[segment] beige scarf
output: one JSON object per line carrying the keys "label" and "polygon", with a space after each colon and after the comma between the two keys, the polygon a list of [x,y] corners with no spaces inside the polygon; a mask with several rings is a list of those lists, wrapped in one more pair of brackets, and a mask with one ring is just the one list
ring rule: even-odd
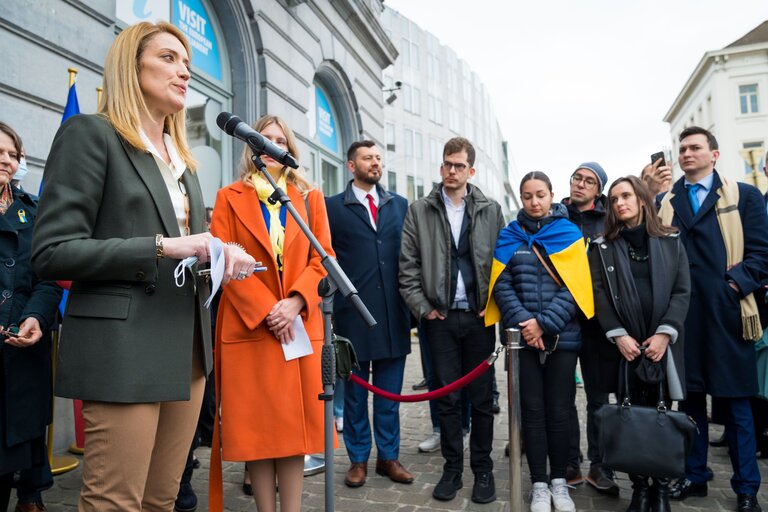
{"label": "beige scarf", "polygon": [[[744,251],[744,239],[742,223],[738,209],[739,193],[738,184],[721,176],[722,186],[719,190],[719,198],[717,202],[715,211],[725,247],[727,258],[727,270],[743,261]],[[742,337],[746,340],[756,341],[761,339],[763,332],[760,322],[757,305],[754,295],[750,293],[740,300],[741,314],[743,330]],[[671,226],[674,213],[674,209],[670,201],[675,195],[669,191],[662,200],[659,215],[663,224]]]}

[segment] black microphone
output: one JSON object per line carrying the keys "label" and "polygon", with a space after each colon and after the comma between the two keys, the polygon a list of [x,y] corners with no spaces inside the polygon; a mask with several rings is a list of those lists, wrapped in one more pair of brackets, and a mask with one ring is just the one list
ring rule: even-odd
{"label": "black microphone", "polygon": [[265,154],[280,163],[291,168],[298,169],[299,165],[293,156],[288,151],[281,148],[274,144],[244,122],[239,117],[227,112],[222,112],[217,117],[217,125],[229,135],[237,138],[247,143],[256,154]]}

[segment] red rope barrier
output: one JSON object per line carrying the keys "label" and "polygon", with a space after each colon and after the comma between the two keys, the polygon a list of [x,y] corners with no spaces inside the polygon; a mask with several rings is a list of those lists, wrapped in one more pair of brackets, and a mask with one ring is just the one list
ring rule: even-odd
{"label": "red rope barrier", "polygon": [[414,395],[403,395],[391,393],[372,385],[354,374],[350,374],[350,380],[370,391],[382,397],[392,401],[401,402],[414,402],[425,401],[439,398],[448,394],[465,386],[476,379],[490,368],[492,364],[487,361],[483,361],[477,367],[467,374],[459,379],[439,389],[430,392]]}

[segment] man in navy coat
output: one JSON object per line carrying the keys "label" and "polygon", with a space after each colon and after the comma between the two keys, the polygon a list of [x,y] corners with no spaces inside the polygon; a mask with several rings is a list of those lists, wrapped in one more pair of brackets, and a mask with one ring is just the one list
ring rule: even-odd
{"label": "man in navy coat", "polygon": [[706,407],[706,395],[710,394],[726,414],[726,437],[733,469],[731,487],[737,495],[739,512],[756,512],[761,510],[756,498],[761,480],[755,456],[755,435],[749,398],[757,393],[758,388],[754,342],[743,338],[740,300],[761,288],[761,280],[768,267],[768,218],[762,196],[756,187],[738,182],[738,210],[743,231],[736,236],[743,239],[743,260],[728,268],[726,248],[718,218],[728,214],[717,205],[724,189],[724,182],[714,167],[719,154],[717,141],[709,131],[699,127],[688,127],[680,133],[679,163],[685,175],[674,184],[670,204],[675,212],[671,223],[679,229],[690,263],[692,291],[689,313],[685,323],[686,336],[685,357],[687,397],[679,406],[697,422],[698,431],[686,464],[686,475],[672,487],[671,498],[676,499],[707,495],[707,464],[708,435]]}
{"label": "man in navy coat", "polygon": [[[360,368],[352,371],[367,382],[372,372],[374,386],[399,395],[402,388],[406,356],[410,351],[410,313],[399,292],[398,268],[403,222],[408,208],[407,199],[389,192],[379,185],[383,169],[380,152],[373,141],[359,141],[352,144],[347,153],[347,167],[353,176],[344,192],[326,200],[333,247],[339,263],[358,290],[359,295],[378,323],[370,330],[347,301],[338,296],[334,303],[334,326],[336,334],[351,339],[360,362]],[[368,392],[360,386],[347,384],[345,388],[343,436],[351,463],[345,479],[346,486],[359,487],[365,484],[372,443],[368,409]],[[399,463],[400,428],[398,403],[373,396],[373,435],[377,448],[376,472],[398,483],[411,483],[414,477]]]}

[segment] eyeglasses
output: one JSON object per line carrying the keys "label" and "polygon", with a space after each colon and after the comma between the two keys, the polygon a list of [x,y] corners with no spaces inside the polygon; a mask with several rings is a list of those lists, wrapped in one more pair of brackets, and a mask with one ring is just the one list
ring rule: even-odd
{"label": "eyeglasses", "polygon": [[585,177],[581,175],[577,174],[573,174],[570,178],[570,184],[577,184],[582,183],[587,188],[593,188],[597,186],[598,182],[594,179],[590,177]]}
{"label": "eyeglasses", "polygon": [[454,163],[447,161],[441,162],[441,168],[450,173],[451,168],[455,169],[457,173],[461,173],[468,167],[467,164],[461,163]]}

